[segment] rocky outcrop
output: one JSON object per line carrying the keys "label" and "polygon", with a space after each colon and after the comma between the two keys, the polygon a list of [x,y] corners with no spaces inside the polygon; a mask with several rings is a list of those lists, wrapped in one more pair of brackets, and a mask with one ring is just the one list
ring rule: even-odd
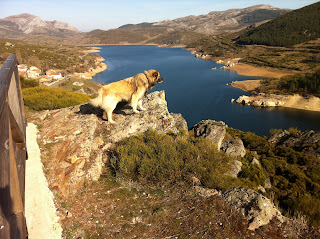
{"label": "rocky outcrop", "polygon": [[228,172],[225,174],[234,178],[237,178],[239,173],[242,171],[242,165],[243,165],[241,161],[237,160],[235,160],[231,163],[229,172]]}
{"label": "rocky outcrop", "polygon": [[212,141],[217,145],[217,149],[220,150],[222,142],[225,136],[226,132],[226,128],[228,127],[224,122],[220,121],[219,122],[212,120],[203,120],[198,123],[192,127],[193,132],[195,137],[203,137],[208,139]]}
{"label": "rocky outcrop", "polygon": [[147,110],[135,114],[130,107],[123,107],[117,108],[114,112],[114,116],[115,124],[111,124],[101,118],[103,111],[88,104],[61,109],[35,113],[32,117],[32,121],[38,125],[40,129],[39,142],[44,165],[49,185],[55,191],[66,197],[77,193],[84,183],[84,182],[97,181],[102,173],[104,163],[107,159],[106,151],[112,147],[115,143],[122,139],[131,135],[144,132],[150,128],[164,132],[177,132],[181,130],[188,130],[187,125],[181,114],[173,114],[168,112],[164,91],[150,93],[144,100],[143,105]]}
{"label": "rocky outcrop", "polygon": [[271,107],[282,106],[286,103],[283,100],[278,97],[274,95],[267,96],[263,94],[259,94],[258,96],[252,95],[254,96],[248,96],[244,95],[239,97],[235,102],[239,104],[247,105],[251,105],[257,107]]}
{"label": "rocky outcrop", "polygon": [[238,188],[234,188],[228,190],[222,194],[223,200],[233,207],[240,211],[240,212],[248,218],[249,222],[248,229],[250,230],[254,230],[262,226],[267,224],[274,218],[282,222],[284,221],[284,218],[280,212],[269,199],[265,197],[257,192],[250,189]]}
{"label": "rocky outcrop", "polygon": [[223,142],[221,146],[221,150],[222,150],[231,156],[238,157],[236,156],[244,157],[246,153],[245,146],[244,148],[243,141],[239,138],[235,138],[231,140]]}
{"label": "rocky outcrop", "polygon": [[303,152],[317,157],[320,158],[320,132],[316,132],[312,130],[307,131],[303,132],[302,131],[293,129],[294,130],[286,130],[280,131],[271,136],[268,141],[274,144],[292,148],[297,151]]}

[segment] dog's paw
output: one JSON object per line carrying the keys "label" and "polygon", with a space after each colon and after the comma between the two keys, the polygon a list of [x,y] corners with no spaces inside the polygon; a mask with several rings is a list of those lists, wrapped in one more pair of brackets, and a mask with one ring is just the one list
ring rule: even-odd
{"label": "dog's paw", "polygon": [[143,107],[138,108],[142,111],[146,111],[147,109]]}

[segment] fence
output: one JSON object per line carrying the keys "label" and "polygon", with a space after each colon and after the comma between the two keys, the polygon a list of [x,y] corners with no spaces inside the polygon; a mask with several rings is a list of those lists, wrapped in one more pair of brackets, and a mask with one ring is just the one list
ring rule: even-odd
{"label": "fence", "polygon": [[25,160],[27,159],[26,142],[26,121],[18,71],[17,66],[18,63],[15,55],[10,55],[0,69],[0,238],[27,238],[27,233],[25,215],[24,211],[25,205]]}

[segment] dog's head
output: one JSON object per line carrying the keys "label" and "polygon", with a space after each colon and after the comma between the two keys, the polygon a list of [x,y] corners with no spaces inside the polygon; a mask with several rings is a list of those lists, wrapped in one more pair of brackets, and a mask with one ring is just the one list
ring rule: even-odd
{"label": "dog's head", "polygon": [[151,83],[155,85],[155,84],[163,82],[163,78],[161,77],[159,72],[156,70],[152,69],[144,72],[148,78],[151,82]]}

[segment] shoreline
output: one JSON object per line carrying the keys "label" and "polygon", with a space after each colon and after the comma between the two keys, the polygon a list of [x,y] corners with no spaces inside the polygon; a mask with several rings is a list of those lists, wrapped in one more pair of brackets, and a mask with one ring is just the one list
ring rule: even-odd
{"label": "shoreline", "polygon": [[[207,55],[202,55],[202,53],[196,51],[192,48],[187,48],[184,46],[171,46],[155,44],[94,44],[94,45],[87,46],[91,48],[83,52],[90,53],[96,53],[100,52],[101,46],[116,45],[114,46],[129,45],[152,45],[160,47],[177,48],[182,48],[189,51],[197,57],[206,60],[210,60],[214,61],[219,64],[225,65],[224,63],[230,64],[231,66],[222,68],[231,71],[236,71],[239,75],[256,77],[267,78],[279,78],[290,75],[294,75],[295,73],[272,68],[258,67],[247,64],[237,62],[242,58],[226,58],[222,57],[220,58]],[[305,98],[299,95],[287,96],[289,95],[278,95],[275,97],[285,103],[279,107],[284,107],[297,109],[304,110],[320,112],[320,98],[315,97]],[[246,92],[250,93],[257,89],[261,84],[261,78],[256,80],[236,81],[231,84],[231,86],[242,90]],[[92,79],[92,75],[93,76],[107,69],[107,65],[101,61],[105,61],[104,57],[99,57],[98,59],[100,67],[90,72],[82,73],[76,73],[76,76],[80,76],[82,78]],[[267,101],[271,101],[274,99],[269,95],[265,95],[264,97],[253,95],[249,96],[250,101],[261,100]]]}
{"label": "shoreline", "polygon": [[[106,59],[100,56],[96,58],[97,61],[96,66],[97,66],[94,70],[93,68],[89,69],[89,71],[81,73],[75,73],[71,75],[73,76],[82,79],[92,80],[92,77],[104,71],[108,68],[106,64],[106,63],[102,62]],[[82,52],[87,54],[92,53],[99,53],[101,48],[102,47],[93,46],[91,47],[90,45],[89,49],[80,52]]]}
{"label": "shoreline", "polygon": [[281,95],[267,94],[262,93],[248,96],[241,96],[236,100],[232,99],[231,102],[235,102],[239,104],[242,104],[250,106],[261,107],[280,107],[291,108],[301,110],[305,110],[309,111],[320,112],[320,98],[313,96],[306,98],[298,94],[290,95]]}

